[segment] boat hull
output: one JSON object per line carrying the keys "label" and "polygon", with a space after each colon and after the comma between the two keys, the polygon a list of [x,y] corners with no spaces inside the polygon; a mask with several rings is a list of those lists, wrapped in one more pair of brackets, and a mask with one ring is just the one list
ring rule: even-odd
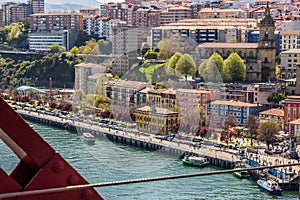
{"label": "boat hull", "polygon": [[[238,178],[243,179],[251,178],[250,177],[250,173],[249,175],[248,171],[240,171],[236,172],[233,172],[233,175]],[[243,169],[241,168],[234,168],[237,169]]]}
{"label": "boat hull", "polygon": [[258,180],[257,182],[260,187],[266,192],[267,192],[272,195],[282,195],[282,190],[280,189],[272,189],[268,187],[267,188],[264,184],[264,181],[262,180]]}
{"label": "boat hull", "polygon": [[200,167],[204,167],[209,165],[209,163],[205,158],[193,157],[194,156],[190,157],[186,156],[188,157],[186,157],[182,159],[183,163],[183,164],[187,165]]}

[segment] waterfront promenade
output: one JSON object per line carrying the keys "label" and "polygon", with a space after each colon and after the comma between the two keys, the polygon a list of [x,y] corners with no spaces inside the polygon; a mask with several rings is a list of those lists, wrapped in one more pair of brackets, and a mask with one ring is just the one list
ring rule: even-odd
{"label": "waterfront promenade", "polygon": [[[84,132],[89,132],[98,137],[107,138],[112,141],[126,144],[151,150],[157,150],[158,152],[170,154],[180,157],[186,153],[192,153],[207,157],[212,165],[218,166],[224,168],[233,168],[235,163],[241,160],[241,158],[237,150],[230,150],[203,144],[199,147],[195,147],[188,141],[183,140],[169,141],[156,138],[155,135],[145,135],[128,131],[116,130],[98,125],[62,118],[26,110],[18,109],[17,112],[26,119],[54,126],[71,130],[81,135]],[[258,154],[246,152],[245,156],[246,160],[250,160],[259,165],[271,165],[292,163],[299,162],[295,160],[285,158],[279,155],[268,155],[264,153],[264,150],[259,150]],[[294,166],[290,168],[284,168],[278,169],[274,177],[279,182],[286,185],[294,181],[293,188],[298,185],[300,170],[299,166]],[[258,178],[258,172],[255,172],[254,177]]]}

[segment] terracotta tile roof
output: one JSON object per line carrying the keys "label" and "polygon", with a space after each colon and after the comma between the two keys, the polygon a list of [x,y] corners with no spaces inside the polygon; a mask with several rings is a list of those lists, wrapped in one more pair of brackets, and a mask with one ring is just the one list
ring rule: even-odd
{"label": "terracotta tile roof", "polygon": [[282,109],[268,109],[270,110],[263,111],[258,114],[262,115],[266,115],[275,116],[284,117],[284,110]]}
{"label": "terracotta tile roof", "polygon": [[227,101],[221,100],[217,100],[210,103],[213,105],[224,105],[235,106],[250,107],[255,107],[259,105],[255,104],[249,103],[238,101]]}
{"label": "terracotta tile roof", "polygon": [[288,123],[291,124],[300,125],[300,119],[297,119],[295,120]]}
{"label": "terracotta tile roof", "polygon": [[[179,114],[176,112],[174,112],[167,109],[163,108],[156,107],[155,110],[156,108],[156,112],[154,113],[161,114],[166,114],[164,115],[169,114]],[[150,106],[146,106],[142,107],[136,110],[139,111],[143,112],[147,112],[151,111],[151,110]]]}
{"label": "terracotta tile roof", "polygon": [[250,49],[254,49],[258,48],[258,43],[225,43],[213,42],[211,43],[204,43],[200,45],[199,46],[199,47],[206,48],[223,48],[227,49],[228,48],[239,49],[243,49],[245,48]]}

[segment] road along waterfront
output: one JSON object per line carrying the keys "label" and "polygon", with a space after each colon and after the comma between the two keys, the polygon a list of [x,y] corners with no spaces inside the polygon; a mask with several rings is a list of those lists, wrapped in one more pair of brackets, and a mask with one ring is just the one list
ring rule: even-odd
{"label": "road along waterfront", "polygon": [[[35,130],[70,162],[90,183],[94,183],[112,181],[149,177],[191,173],[210,171],[218,169],[213,167],[201,168],[187,167],[182,165],[181,160],[176,157],[172,157],[160,153],[160,151],[149,151],[142,149],[114,143],[106,139],[98,139],[95,146],[90,146],[83,143],[80,136],[68,131],[33,123]],[[250,180],[242,181],[234,177],[230,174],[217,175],[206,177],[201,177],[145,183],[110,187],[97,189],[102,196],[106,199],[206,199],[210,198],[217,199],[267,199],[271,198],[270,196],[259,189],[255,182]],[[0,161],[1,167],[7,170],[12,169],[18,159],[8,156],[4,156],[4,161]],[[283,197],[278,199],[299,199],[299,194],[296,192],[289,192],[285,191]],[[3,145],[1,144],[1,151],[5,155],[11,155],[2,149]],[[8,158],[10,162],[6,162]]]}
{"label": "road along waterfront", "polygon": [[[143,149],[115,143],[105,139],[97,139],[96,144],[92,146],[83,143],[80,135],[75,134],[68,131],[31,122],[38,133],[51,145],[74,167],[91,183],[97,183],[111,181],[123,180],[168,175],[193,173],[217,170],[221,168],[209,167],[199,168],[184,166],[179,158],[159,153],[159,151],[148,151]],[[134,199],[139,200],[149,199],[153,200],[160,199],[227,199],[271,199],[272,197],[266,193],[262,192],[255,182],[251,180],[240,180],[230,174],[218,175],[172,180],[107,187],[96,189],[105,199],[124,200]],[[12,169],[17,162],[17,158],[13,157],[13,153],[2,143],[0,143],[0,149],[2,153],[1,160],[1,168],[8,170]],[[295,192],[284,191],[283,196],[275,199],[299,199],[299,194]]]}

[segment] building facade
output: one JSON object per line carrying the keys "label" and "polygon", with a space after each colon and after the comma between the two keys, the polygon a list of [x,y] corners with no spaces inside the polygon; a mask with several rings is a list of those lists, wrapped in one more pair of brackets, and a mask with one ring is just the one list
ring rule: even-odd
{"label": "building facade", "polygon": [[80,33],[84,32],[83,31],[83,14],[81,13],[38,13],[30,15],[30,30],[33,32],[49,32],[53,30],[73,30],[77,31]]}
{"label": "building facade", "polygon": [[184,123],[189,123],[195,125],[205,125],[206,112],[206,107],[207,103],[211,101],[211,91],[200,90],[188,89],[177,89],[176,92],[177,105],[179,110],[180,116],[180,121]]}
{"label": "building facade", "polygon": [[210,118],[211,121],[221,119],[223,119],[227,117],[232,116],[236,125],[245,125],[247,122],[249,115],[251,115],[258,116],[259,112],[260,112],[266,109],[263,105],[258,104],[254,104],[236,101],[227,101],[217,100],[207,105],[206,113]]}
{"label": "building facade", "polygon": [[284,110],[282,109],[276,108],[278,109],[271,109],[260,112],[259,113],[259,121],[260,123],[272,120],[273,121],[278,122],[278,125],[282,131],[284,128]]}
{"label": "building facade", "polygon": [[[292,49],[281,52],[280,58],[281,56],[280,71],[280,78],[285,79],[287,79],[296,78],[297,72],[297,68],[296,66],[298,62],[299,64],[300,58],[300,49]],[[300,43],[300,40],[299,41]]]}
{"label": "building facade", "polygon": [[136,110],[135,114],[136,120],[136,126],[138,130],[152,134],[156,134],[167,135],[171,133],[173,125],[175,125],[178,121],[178,113],[164,108],[157,108],[154,106],[145,106]]}
{"label": "building facade", "polygon": [[80,63],[76,65],[75,66],[75,81],[74,86],[75,90],[84,90],[82,91],[86,94],[88,94],[88,77],[95,74],[101,74],[105,73],[105,69],[106,70],[104,66],[93,63]]}
{"label": "building facade", "polygon": [[62,47],[63,47],[68,51],[72,48],[76,41],[78,34],[78,32],[69,30],[56,30],[58,31],[42,32],[30,32],[29,35],[29,48],[30,50],[39,51],[44,51],[49,52],[52,44],[57,44]]}
{"label": "building facade", "polygon": [[125,113],[130,113],[135,106],[140,102],[140,97],[137,93],[147,87],[151,87],[151,84],[144,82],[131,81],[121,80],[113,80],[106,83],[106,96],[110,98],[112,100],[111,105],[111,109],[113,113],[118,113],[116,114]]}
{"label": "building facade", "polygon": [[280,32],[280,47],[282,52],[287,51],[285,50],[296,49],[300,49],[300,30],[284,30]]}
{"label": "building facade", "polygon": [[284,100],[284,122],[285,128],[287,131],[288,127],[288,123],[292,121],[296,120],[300,118],[300,96],[288,96],[288,98]]}

